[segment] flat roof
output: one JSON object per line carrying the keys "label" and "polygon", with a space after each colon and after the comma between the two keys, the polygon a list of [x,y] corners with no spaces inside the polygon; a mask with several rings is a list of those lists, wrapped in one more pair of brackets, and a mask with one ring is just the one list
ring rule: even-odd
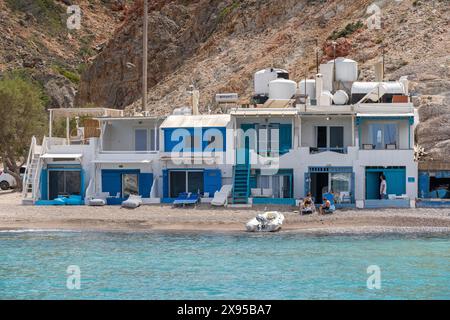
{"label": "flat roof", "polygon": [[115,121],[124,120],[122,121],[129,120],[162,120],[166,118],[166,116],[124,116],[122,117],[96,117],[95,119],[99,121],[107,121],[111,120]]}
{"label": "flat roof", "polygon": [[231,109],[231,110],[230,114],[236,116],[263,116],[261,115],[268,116],[294,116],[298,114],[299,110],[295,108],[238,108],[234,109]]}
{"label": "flat roof", "polygon": [[414,117],[414,113],[391,113],[393,114],[385,113],[370,113],[372,114],[364,113],[357,113],[356,116],[359,117]]}
{"label": "flat roof", "polygon": [[123,116],[123,110],[116,109],[102,108],[53,108],[48,110],[50,111],[53,118],[62,117],[85,116],[99,117],[106,116]]}
{"label": "flat roof", "polygon": [[228,114],[213,114],[209,115],[172,115],[168,116],[165,120],[160,126],[162,128],[180,128],[203,127],[226,127],[231,120],[231,116]]}
{"label": "flat roof", "polygon": [[73,159],[71,158],[78,159],[80,158],[84,155],[80,154],[58,154],[46,153],[42,155],[41,158],[48,159],[54,158],[65,159]]}

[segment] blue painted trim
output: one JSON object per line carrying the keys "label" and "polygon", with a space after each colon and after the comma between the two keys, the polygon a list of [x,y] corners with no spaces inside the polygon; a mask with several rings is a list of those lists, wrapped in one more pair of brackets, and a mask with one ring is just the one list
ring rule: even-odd
{"label": "blue painted trim", "polygon": [[[187,128],[163,128],[164,146],[164,152],[172,152],[175,146],[177,146],[186,139],[191,139],[191,137],[196,137],[199,141],[200,145],[193,149],[192,148],[184,148],[186,147],[179,148],[178,152],[205,152],[203,151],[212,152],[212,151],[219,152],[226,152],[226,127],[191,127]],[[212,136],[217,137],[219,132],[222,139],[222,146],[216,148],[208,149],[208,142],[206,137],[209,136],[208,133]],[[172,140],[172,135],[175,130],[179,130],[178,132],[180,135],[177,140]]]}
{"label": "blue painted trim", "polygon": [[337,167],[330,166],[332,167],[324,166],[317,166],[311,167],[312,166],[308,167],[308,172],[311,173],[352,173],[353,171],[353,167],[349,166]]}
{"label": "blue painted trim", "polygon": [[411,122],[414,123],[414,117],[412,116],[407,115],[403,116],[389,116],[385,117],[381,116],[361,117],[362,116],[356,117],[356,124],[358,125],[362,124],[363,121],[370,120],[368,121],[377,120],[381,120],[379,121],[386,120],[408,120],[410,124]]}
{"label": "blue painted trim", "polygon": [[397,199],[393,200],[365,200],[364,204],[364,208],[409,208],[410,206],[410,201],[408,200]]}
{"label": "blue painted trim", "polygon": [[279,205],[289,205],[293,206],[296,205],[296,199],[290,198],[253,198],[253,204],[260,204]]}
{"label": "blue painted trim", "polygon": [[175,198],[162,198],[161,201],[161,203],[171,204],[172,203],[175,201]]}
{"label": "blue painted trim", "polygon": [[356,208],[356,204],[354,203],[340,203],[342,204],[335,203],[335,208],[338,209],[352,208]]}
{"label": "blue painted trim", "polygon": [[450,208],[450,199],[448,200],[431,200],[421,199],[416,201],[416,207],[421,208]]}

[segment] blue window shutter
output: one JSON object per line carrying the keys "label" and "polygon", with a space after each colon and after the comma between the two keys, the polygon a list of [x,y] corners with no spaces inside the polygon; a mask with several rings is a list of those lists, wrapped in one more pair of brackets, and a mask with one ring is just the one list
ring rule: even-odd
{"label": "blue window shutter", "polygon": [[121,193],[121,171],[117,170],[118,171],[112,170],[102,170],[102,192],[108,192],[112,196],[116,196],[117,193]]}
{"label": "blue window shutter", "polygon": [[162,170],[163,176],[163,198],[168,198],[169,196],[169,177],[167,168]]}
{"label": "blue window shutter", "polygon": [[210,197],[214,196],[215,191],[219,191],[222,185],[222,180],[221,173],[220,169],[205,169],[204,172],[204,192],[208,192]]}
{"label": "blue window shutter", "polygon": [[418,193],[419,198],[427,198],[430,196],[428,196],[430,191],[429,188],[430,184],[430,180],[429,173],[427,172],[420,172],[419,175],[418,188],[419,186],[419,195]]}
{"label": "blue window shutter", "polygon": [[139,178],[139,194],[144,198],[148,198],[150,197],[150,193],[153,182],[153,174],[151,173],[140,173]]}
{"label": "blue window shutter", "polygon": [[85,196],[85,173],[83,169],[81,169],[80,172],[80,178],[81,184],[80,182],[81,187],[80,194],[83,200]]}
{"label": "blue window shutter", "polygon": [[47,169],[42,169],[41,171],[40,184],[41,200],[48,200],[48,173]]}
{"label": "blue window shutter", "polygon": [[292,125],[290,124],[280,124],[279,127],[279,138],[280,154],[284,154],[288,152],[292,147]]}

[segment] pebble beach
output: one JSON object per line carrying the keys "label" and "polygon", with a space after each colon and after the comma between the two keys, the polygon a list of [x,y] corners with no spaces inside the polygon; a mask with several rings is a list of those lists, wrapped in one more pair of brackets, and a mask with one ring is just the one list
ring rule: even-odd
{"label": "pebble beach", "polygon": [[194,207],[176,208],[164,204],[152,205],[145,205],[133,210],[121,208],[117,206],[94,207],[82,206],[22,206],[20,193],[7,191],[0,193],[0,231],[19,230],[52,230],[131,231],[180,231],[203,232],[244,232],[246,222],[265,210],[277,210],[283,213],[286,218],[281,232],[296,232],[324,234],[393,233],[443,233],[450,234],[450,209],[425,208],[407,209],[384,209],[368,210],[348,209],[337,210],[334,214],[321,216],[316,213],[305,216],[300,215],[295,207],[257,207],[237,209],[233,208],[212,208],[206,204]]}

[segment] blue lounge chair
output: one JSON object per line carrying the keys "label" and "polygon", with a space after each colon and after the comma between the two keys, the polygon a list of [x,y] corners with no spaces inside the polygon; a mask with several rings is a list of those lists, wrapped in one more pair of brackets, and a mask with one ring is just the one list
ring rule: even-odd
{"label": "blue lounge chair", "polygon": [[194,204],[198,203],[198,202],[200,198],[199,194],[195,193],[180,193],[178,197],[174,200],[173,204],[176,206],[179,205]]}

